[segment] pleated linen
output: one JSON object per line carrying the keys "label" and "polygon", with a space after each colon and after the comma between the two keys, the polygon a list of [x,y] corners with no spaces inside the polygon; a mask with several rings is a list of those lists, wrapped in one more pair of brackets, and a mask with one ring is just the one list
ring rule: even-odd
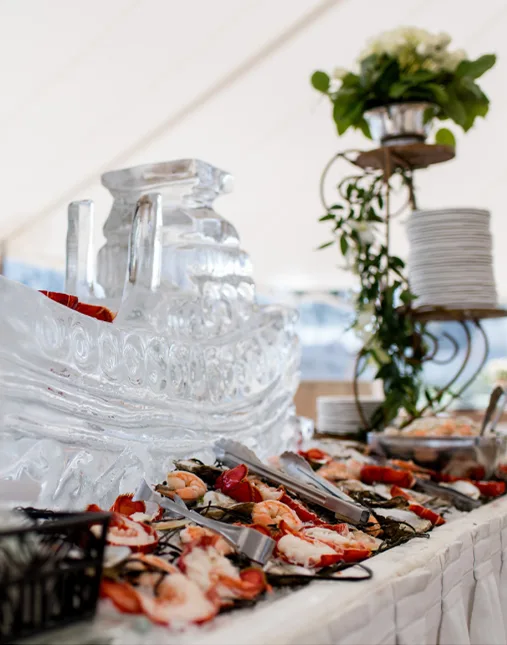
{"label": "pleated linen", "polygon": [[501,542],[500,521],[494,517],[490,522],[476,527],[472,533],[474,544],[474,576],[475,584],[470,622],[470,643],[488,643],[488,645],[505,645],[505,629],[499,585],[501,562]]}

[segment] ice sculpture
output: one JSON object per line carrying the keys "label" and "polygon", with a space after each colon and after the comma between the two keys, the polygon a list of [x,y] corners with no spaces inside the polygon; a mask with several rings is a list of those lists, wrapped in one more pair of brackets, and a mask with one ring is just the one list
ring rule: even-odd
{"label": "ice sculpture", "polygon": [[203,162],[191,160],[154,164],[105,174],[102,181],[114,196],[114,205],[103,230],[108,243],[99,251],[97,281],[92,246],[93,206],[89,201],[70,204],[67,246],[67,289],[86,302],[101,303],[118,311],[113,324],[89,318],[16,283],[0,277],[0,420],[2,431],[0,447],[0,478],[36,480],[41,486],[39,503],[62,507],[80,506],[92,500],[107,505],[118,492],[130,491],[141,473],[149,480],[159,480],[175,457],[190,456],[211,459],[211,443],[220,436],[232,436],[265,455],[284,449],[291,437],[292,402],[299,378],[299,348],[295,328],[296,313],[284,307],[261,307],[257,303],[248,255],[240,249],[237,231],[213,210],[213,199],[230,187],[231,176]]}

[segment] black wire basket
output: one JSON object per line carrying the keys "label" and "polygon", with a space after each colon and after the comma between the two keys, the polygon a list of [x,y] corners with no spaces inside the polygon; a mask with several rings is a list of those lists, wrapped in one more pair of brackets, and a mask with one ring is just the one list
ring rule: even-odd
{"label": "black wire basket", "polygon": [[7,530],[0,529],[0,643],[7,643],[51,629],[64,626],[80,620],[91,618],[95,612],[99,595],[106,535],[110,517],[109,513],[57,513],[24,508],[24,513],[32,520],[29,525]]}

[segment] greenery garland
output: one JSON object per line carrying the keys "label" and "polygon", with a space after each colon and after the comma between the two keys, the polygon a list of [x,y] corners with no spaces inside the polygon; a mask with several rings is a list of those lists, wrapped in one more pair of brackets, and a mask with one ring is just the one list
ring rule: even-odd
{"label": "greenery garland", "polygon": [[337,245],[345,261],[345,267],[359,276],[360,288],[356,298],[357,315],[353,327],[362,339],[364,345],[358,356],[358,377],[369,363],[375,367],[375,378],[383,380],[385,400],[370,422],[372,427],[384,426],[394,419],[401,410],[405,410],[409,417],[419,416],[417,407],[423,395],[432,406],[435,401],[435,394],[423,387],[422,376],[423,363],[430,350],[424,339],[426,334],[425,324],[417,321],[410,315],[415,296],[410,290],[403,260],[397,256],[390,254],[387,242],[379,229],[388,226],[385,211],[386,191],[394,189],[394,183],[401,179],[401,184],[412,190],[412,176],[398,168],[387,186],[382,172],[366,172],[346,178],[337,186],[342,202],[333,204],[319,221],[332,224],[333,239],[321,244],[320,249]]}

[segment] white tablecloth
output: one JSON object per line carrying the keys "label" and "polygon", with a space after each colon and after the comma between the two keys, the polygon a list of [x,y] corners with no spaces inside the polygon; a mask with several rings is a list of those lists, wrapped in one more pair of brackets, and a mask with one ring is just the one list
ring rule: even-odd
{"label": "white tablecloth", "polygon": [[142,642],[148,644],[248,645],[275,644],[299,645],[336,644],[351,645],[380,644],[419,645],[440,643],[444,645],[504,645],[507,641],[507,499],[500,499],[432,532],[429,539],[417,539],[373,558],[368,564],[374,573],[373,579],[360,582],[320,582],[290,593],[284,597],[256,608],[219,617],[213,624],[178,636],[160,627],[143,634],[124,627],[113,628],[113,642],[124,645]]}

